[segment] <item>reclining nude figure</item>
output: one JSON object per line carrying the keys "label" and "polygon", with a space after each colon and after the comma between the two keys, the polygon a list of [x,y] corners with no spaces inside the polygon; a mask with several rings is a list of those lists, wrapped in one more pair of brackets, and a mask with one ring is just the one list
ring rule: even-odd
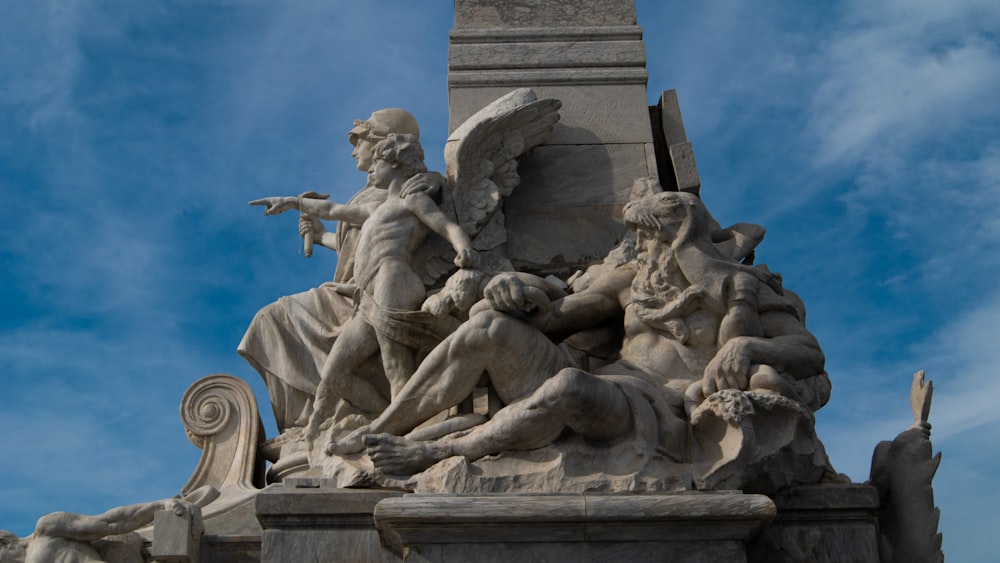
{"label": "reclining nude figure", "polygon": [[[626,222],[639,233],[636,259],[602,270],[584,290],[553,301],[524,275],[498,275],[484,290],[490,310],[480,310],[432,351],[378,419],[327,448],[329,453],[343,455],[366,449],[375,466],[384,474],[411,475],[453,455],[472,461],[502,451],[535,449],[553,443],[567,428],[594,444],[612,443],[634,431],[637,421],[655,416],[656,428],[639,430],[655,433],[659,451],[676,462],[687,462],[690,428],[684,414],[685,389],[700,380],[708,390],[750,389],[751,368],[762,365],[779,366],[783,375],[799,381],[823,373],[824,356],[787,299],[774,294],[772,301],[783,301],[784,305],[761,305],[745,323],[755,335],[745,336],[731,326],[729,340],[719,343],[720,327],[729,310],[709,303],[711,290],[694,287],[678,265],[671,244],[695,222],[709,217],[696,195],[663,191],[636,199],[625,207]],[[400,437],[438,412],[460,402],[476,385],[484,371],[504,405],[491,419],[467,432],[427,442]],[[624,323],[620,359],[592,373],[580,368],[555,340],[607,321]],[[683,320],[685,327],[682,339],[650,313],[651,296],[669,305],[671,316]],[[774,291],[761,282],[761,294]],[[747,289],[743,280],[736,294]]]}
{"label": "reclining nude figure", "polygon": [[[21,539],[11,532],[0,530],[0,563],[101,563],[106,560],[92,542],[111,536],[127,534],[152,523],[156,512],[167,510],[179,515],[186,514],[215,500],[218,490],[203,488],[194,492],[186,499],[175,498],[117,507],[98,515],[85,515],[66,512],[58,512],[47,514],[39,519],[32,535]],[[128,561],[144,561],[140,551],[143,541],[134,534],[132,540],[138,540],[138,544],[130,548],[135,552],[124,554]],[[123,554],[119,554],[113,561],[120,561]]]}
{"label": "reclining nude figure", "polygon": [[387,191],[387,199],[373,210],[316,199],[273,197],[252,201],[251,205],[264,205],[266,214],[275,215],[293,208],[317,218],[344,221],[362,225],[355,252],[354,277],[358,289],[356,299],[358,310],[344,326],[321,370],[321,379],[305,435],[307,442],[315,439],[323,422],[330,416],[340,398],[372,416],[382,411],[389,403],[369,381],[354,374],[355,368],[378,351],[394,397],[415,370],[413,350],[419,346],[419,334],[415,337],[407,333],[420,330],[407,325],[406,315],[418,311],[425,298],[425,286],[411,263],[414,252],[433,230],[447,239],[456,250],[455,265],[461,268],[475,268],[476,256],[470,237],[442,212],[431,196],[445,181],[441,175],[426,172],[421,146],[412,135],[394,134],[375,145],[369,183],[375,188]]}

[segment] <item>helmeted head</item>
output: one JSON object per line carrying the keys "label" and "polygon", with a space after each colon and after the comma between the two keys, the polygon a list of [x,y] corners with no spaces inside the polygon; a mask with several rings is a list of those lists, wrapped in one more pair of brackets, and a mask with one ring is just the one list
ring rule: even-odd
{"label": "helmeted head", "polygon": [[0,530],[0,563],[24,563],[26,556],[26,552],[24,544],[17,535],[5,530]]}
{"label": "helmeted head", "polygon": [[357,161],[359,170],[368,171],[371,165],[371,150],[375,144],[394,133],[411,135],[419,141],[419,129],[416,119],[408,111],[398,108],[387,108],[375,111],[367,120],[354,120],[354,126],[349,132],[349,140],[355,148],[352,155]]}

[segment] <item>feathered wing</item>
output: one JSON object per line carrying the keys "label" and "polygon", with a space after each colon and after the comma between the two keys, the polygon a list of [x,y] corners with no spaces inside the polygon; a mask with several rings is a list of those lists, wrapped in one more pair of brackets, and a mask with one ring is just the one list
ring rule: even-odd
{"label": "feathered wing", "polygon": [[[560,101],[553,99],[538,100],[532,89],[522,88],[501,97],[472,116],[449,136],[445,149],[446,174],[449,184],[442,195],[441,209],[466,231],[480,255],[480,268],[489,273],[512,269],[504,250],[506,239],[502,202],[520,183],[517,159],[545,141],[559,118]],[[435,285],[443,274],[453,269],[451,262],[455,252],[441,237],[432,237],[418,251],[416,264],[423,264],[425,284]]]}

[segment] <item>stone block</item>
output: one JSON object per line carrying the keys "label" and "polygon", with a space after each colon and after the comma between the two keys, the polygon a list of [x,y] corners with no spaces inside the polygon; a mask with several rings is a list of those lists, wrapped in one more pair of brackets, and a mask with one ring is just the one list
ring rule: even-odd
{"label": "stone block", "polygon": [[411,495],[382,501],[376,506],[375,517],[382,539],[397,551],[406,554],[405,561],[595,561],[746,561],[745,545],[775,514],[774,504],[765,496],[736,493],[695,493],[639,495],[580,494],[467,496],[459,495]]}
{"label": "stone block", "polygon": [[865,485],[814,485],[788,488],[772,496],[777,509],[777,516],[750,547],[748,554],[750,563],[788,563],[802,561],[822,563],[875,563],[879,561],[877,534],[878,495],[873,487]]}
{"label": "stone block", "polygon": [[666,146],[672,145],[688,141],[678,101],[676,90],[672,89],[662,92],[659,103],[661,125]]}
{"label": "stone block", "polygon": [[403,495],[399,492],[383,490],[339,489],[323,487],[295,487],[283,484],[261,491],[256,498],[257,517],[264,529],[262,540],[260,562],[267,563],[298,561],[324,562],[355,561],[388,562],[400,561],[398,557],[381,546],[372,515],[375,505],[382,500]]}
{"label": "stone block", "polygon": [[508,254],[515,265],[533,269],[548,265],[555,269],[577,268],[604,257],[623,235],[625,229],[621,219],[621,208],[627,200],[634,179],[654,173],[648,168],[645,144],[599,145],[581,146],[541,146],[536,148],[532,156],[521,163],[522,184],[507,200],[504,208],[508,233]]}
{"label": "stone block", "polygon": [[555,2],[548,0],[525,0],[515,3],[501,3],[494,0],[455,0],[455,28],[495,28],[581,26],[634,25],[636,20],[634,0],[562,0]]}
{"label": "stone block", "polygon": [[[575,145],[652,143],[652,135],[644,84],[540,85],[532,83],[532,87],[539,99],[552,98],[561,100],[560,119],[543,145]],[[450,129],[454,130],[478,110],[516,87],[512,85],[492,86],[479,88],[462,88],[452,87],[450,93]]]}
{"label": "stone block", "polygon": [[697,168],[692,144],[689,141],[670,145],[669,150],[674,176],[678,190],[698,194],[700,190],[700,179]]}
{"label": "stone block", "polygon": [[204,528],[200,518],[200,511],[195,508],[179,514],[170,510],[159,510],[154,515],[154,534],[151,551],[153,558],[157,561],[164,563],[198,563],[200,559],[200,540]]}
{"label": "stone block", "polygon": [[642,41],[632,40],[630,41],[593,41],[582,43],[567,41],[528,42],[461,44],[452,45],[449,51],[449,69],[453,71],[462,70],[493,69],[601,67],[645,66],[645,53]]}

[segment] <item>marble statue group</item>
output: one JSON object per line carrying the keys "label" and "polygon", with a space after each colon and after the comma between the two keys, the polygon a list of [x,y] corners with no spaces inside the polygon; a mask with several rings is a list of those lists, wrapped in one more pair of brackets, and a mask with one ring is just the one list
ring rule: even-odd
{"label": "marble statue group", "polygon": [[344,203],[316,191],[264,196],[249,203],[268,216],[297,212],[297,233],[307,258],[317,245],[337,253],[332,281],[269,303],[254,314],[236,350],[264,380],[278,433],[265,438],[254,391],[239,377],[217,373],[195,381],[181,400],[180,419],[202,458],[177,498],[118,507],[94,516],[60,512],[42,516],[28,538],[0,530],[0,562],[291,561],[827,561],[940,562],[943,558],[931,483],[941,458],[933,455],[928,418],[933,387],[918,372],[910,389],[914,425],[875,450],[870,482],[856,485],[833,468],[815,428],[815,413],[830,401],[832,388],[822,347],[806,325],[806,311],[794,284],[764,264],[764,227],[750,222],[720,225],[701,198],[701,181],[673,89],[649,105],[645,50],[633,0],[456,0],[448,57],[449,135],[444,146],[445,171],[428,171],[417,118],[402,108],[383,108],[353,122],[347,133],[362,187]]}
{"label": "marble statue group", "polygon": [[[765,229],[750,222],[721,227],[694,189],[664,188],[658,176],[636,175],[616,211],[623,227],[616,243],[586,262],[532,265],[509,254],[507,203],[521,183],[519,164],[545,143],[559,121],[562,102],[521,87],[495,99],[454,129],[445,146],[445,173],[427,171],[416,118],[405,110],[387,107],[355,122],[347,135],[366,184],[345,204],[315,192],[251,200],[271,216],[296,210],[306,257],[316,244],[338,253],[333,281],[269,304],[255,315],[237,350],[265,381],[279,434],[264,442],[253,394],[237,377],[209,375],[188,389],[180,411],[191,440],[203,450],[202,460],[179,498],[118,507],[96,517],[62,512],[43,516],[29,538],[0,531],[0,563],[27,561],[198,561],[203,507],[209,507],[215,526],[237,536],[260,532],[261,513],[248,512],[264,485],[321,482],[335,492],[353,488],[453,495],[599,493],[667,494],[682,491],[725,491],[762,500],[761,523],[774,517],[772,497],[797,487],[852,485],[834,470],[815,431],[814,412],[826,404],[832,391],[821,346],[806,326],[805,306],[781,276],[756,260]],[[912,388],[915,425],[875,451],[871,483],[878,494],[879,538],[855,550],[886,561],[939,561],[941,541],[930,483],[941,457],[932,455],[927,418],[932,388],[919,373]],[[756,561],[784,552],[795,561],[800,542],[778,528],[756,544]],[[295,549],[276,536],[250,542],[263,553],[245,560],[282,560]],[[701,553],[726,553],[728,543],[710,540]],[[360,559],[385,552],[374,540]],[[836,534],[828,538],[827,554],[838,554]],[[147,551],[154,514],[156,539]]]}
{"label": "marble statue group", "polygon": [[[526,88],[503,96],[470,118],[448,139],[446,175],[425,171],[415,119],[402,109],[383,109],[356,123],[349,135],[360,170],[368,172],[368,183],[345,205],[314,194],[253,200],[270,215],[296,209],[300,214],[300,234],[340,253],[334,282],[271,304],[255,316],[239,351],[265,378],[282,435],[273,441],[276,469],[335,478],[341,485],[382,484],[424,491],[438,490],[464,470],[464,490],[673,490],[691,488],[740,487],[766,492],[791,484],[838,478],[812,429],[812,413],[829,399],[830,385],[819,344],[806,327],[804,306],[777,274],[752,262],[765,229],[747,222],[722,229],[695,193],[662,190],[655,177],[636,178],[622,216],[629,232],[607,257],[562,279],[516,270],[504,254],[503,200],[518,186],[517,159],[543,141],[559,118],[557,100],[540,100]],[[788,428],[783,442],[754,435],[753,420],[762,417]],[[503,478],[512,462],[519,467],[519,479]],[[338,220],[335,238],[320,220]]]}

